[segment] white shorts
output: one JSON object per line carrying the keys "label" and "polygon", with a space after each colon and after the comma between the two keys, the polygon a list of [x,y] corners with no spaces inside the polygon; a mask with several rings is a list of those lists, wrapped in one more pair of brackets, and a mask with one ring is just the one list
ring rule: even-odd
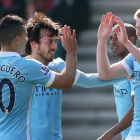
{"label": "white shorts", "polygon": [[128,135],[125,140],[140,140],[140,136],[134,136]]}

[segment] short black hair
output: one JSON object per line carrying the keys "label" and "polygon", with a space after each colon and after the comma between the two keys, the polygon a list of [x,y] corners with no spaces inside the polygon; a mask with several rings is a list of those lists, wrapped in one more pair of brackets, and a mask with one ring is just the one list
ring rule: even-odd
{"label": "short black hair", "polygon": [[23,25],[25,24],[25,20],[22,18],[14,14],[11,14],[7,15],[0,20],[0,39],[1,45],[5,44],[10,45],[15,37],[17,36],[21,36],[23,32]]}
{"label": "short black hair", "polygon": [[[136,33],[136,29],[132,24],[128,23],[124,23],[125,28],[127,33],[128,38],[134,36],[136,40],[135,41],[136,44],[137,37]],[[113,28],[118,27],[119,29],[119,25],[117,24],[112,28],[115,29]]]}

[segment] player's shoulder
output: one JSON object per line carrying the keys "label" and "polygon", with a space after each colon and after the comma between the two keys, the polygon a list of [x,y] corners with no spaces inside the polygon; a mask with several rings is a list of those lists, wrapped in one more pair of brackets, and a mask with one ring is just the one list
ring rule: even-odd
{"label": "player's shoulder", "polygon": [[55,59],[54,58],[52,62],[55,63],[60,63],[65,62],[62,58],[58,57]]}
{"label": "player's shoulder", "polygon": [[39,68],[43,65],[42,63],[34,59],[30,59],[24,58],[22,57],[18,63],[21,63],[18,65],[22,65],[22,69],[24,66],[24,69],[30,70],[29,71],[34,69]]}
{"label": "player's shoulder", "polygon": [[61,72],[63,68],[64,68],[66,63],[65,62],[64,60],[59,57],[55,59],[53,59],[53,61],[49,63],[48,67],[52,70],[54,71]]}
{"label": "player's shoulder", "polygon": [[25,58],[27,62],[27,63],[36,64],[42,64],[42,63],[35,59],[32,59],[30,56],[31,55],[26,56]]}
{"label": "player's shoulder", "polygon": [[130,53],[121,61],[130,62],[128,61],[132,62],[130,61],[135,61],[135,60],[134,56]]}
{"label": "player's shoulder", "polygon": [[26,66],[27,64],[27,59],[23,57],[15,57],[17,58],[10,60],[12,61],[16,64],[15,65],[19,66],[17,65],[21,66],[19,65]]}
{"label": "player's shoulder", "polygon": [[62,58],[58,57],[59,58],[53,59],[53,61],[49,63],[49,66],[59,65],[63,63],[65,63],[65,62]]}
{"label": "player's shoulder", "polygon": [[26,59],[26,62],[30,64],[36,64],[34,65],[43,64],[37,60],[33,59]]}
{"label": "player's shoulder", "polygon": [[27,63],[40,63],[40,62],[34,59],[29,59],[25,57],[18,57],[17,56],[16,61],[22,62],[20,61]]}

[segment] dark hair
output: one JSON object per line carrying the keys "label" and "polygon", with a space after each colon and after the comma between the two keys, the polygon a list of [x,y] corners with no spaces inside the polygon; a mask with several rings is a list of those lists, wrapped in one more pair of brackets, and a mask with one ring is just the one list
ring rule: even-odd
{"label": "dark hair", "polygon": [[[124,23],[125,28],[127,33],[128,38],[134,36],[136,40],[135,41],[136,44],[137,37],[136,33],[136,29],[133,25],[128,23]],[[115,25],[114,28],[116,27],[120,27],[117,25]]]}
{"label": "dark hair", "polygon": [[22,19],[22,18],[18,16],[13,14],[8,14],[10,15],[7,15],[0,20],[0,40],[1,44],[5,44],[10,45],[15,37],[17,36],[21,36],[23,32],[23,26],[25,23],[24,19]]}
{"label": "dark hair", "polygon": [[40,43],[40,39],[43,37],[41,33],[41,30],[46,30],[47,32],[47,34],[46,35],[50,37],[56,36],[55,35],[59,37],[59,36],[61,32],[61,28],[59,23],[54,22],[44,14],[39,12],[40,13],[35,12],[34,16],[28,20],[26,27],[28,33],[27,35],[29,40],[27,41],[26,48],[25,50],[27,54],[31,54],[31,48],[30,43],[31,41],[35,41],[36,43]]}

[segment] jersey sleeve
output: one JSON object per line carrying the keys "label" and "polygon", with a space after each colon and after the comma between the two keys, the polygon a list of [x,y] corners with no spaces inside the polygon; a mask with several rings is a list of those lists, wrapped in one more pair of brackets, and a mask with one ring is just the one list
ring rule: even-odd
{"label": "jersey sleeve", "polygon": [[47,66],[45,66],[41,63],[35,60],[28,60],[28,72],[29,70],[28,76],[28,80],[33,83],[36,83],[44,85],[48,87],[52,84],[55,78],[55,73],[50,70]]}
{"label": "jersey sleeve", "polygon": [[[57,64],[57,66],[60,72],[62,72],[62,71],[66,65],[66,62],[62,59],[58,57],[55,61],[55,64]],[[78,70],[76,70],[76,72],[74,84],[76,83],[80,75],[80,71]]]}
{"label": "jersey sleeve", "polygon": [[87,88],[97,87],[104,86],[116,83],[116,82],[120,82],[124,80],[126,80],[126,79],[125,77],[111,80],[101,80],[98,78],[98,74],[96,73],[86,74],[78,70],[78,74],[77,72],[78,77],[76,83],[74,84],[82,87]]}
{"label": "jersey sleeve", "polygon": [[132,55],[133,54],[130,54],[127,56],[121,61],[120,62],[124,67],[126,70],[129,76],[129,77],[133,74],[134,70],[134,66],[133,63],[135,59],[134,58]]}

